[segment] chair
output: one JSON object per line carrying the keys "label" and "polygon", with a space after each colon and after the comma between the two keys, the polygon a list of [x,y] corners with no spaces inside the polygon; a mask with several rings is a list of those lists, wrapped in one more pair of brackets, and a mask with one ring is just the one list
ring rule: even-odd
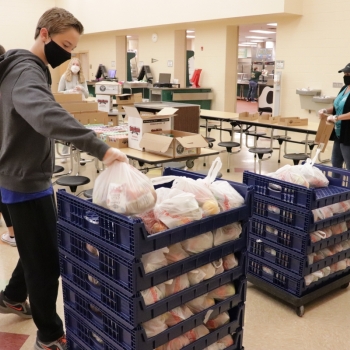
{"label": "chair", "polygon": [[213,147],[213,143],[217,140],[215,138],[209,137],[204,137],[204,138],[208,143],[209,148],[212,148]]}
{"label": "chair", "polygon": [[78,186],[84,185],[89,183],[90,181],[91,180],[87,177],[83,176],[62,176],[56,180],[56,183],[61,186],[68,186],[73,194],[74,193],[75,193],[77,189]]}
{"label": "chair", "polygon": [[[227,142],[220,142],[219,141],[218,146],[223,147],[225,147],[227,151],[227,172],[230,172],[230,154],[235,154],[241,151],[241,144],[237,142],[229,141]],[[238,151],[232,152],[232,148],[237,148],[235,147],[239,147]]]}
{"label": "chair", "polygon": [[296,165],[298,165],[301,159],[305,161],[308,157],[309,159],[309,155],[304,153],[289,153],[291,154],[286,154],[285,153],[284,158],[293,160],[293,164]]}
{"label": "chair", "polygon": [[87,189],[89,190],[85,190],[84,189],[83,194],[86,198],[91,199],[93,196],[93,189]]}
{"label": "chair", "polygon": [[258,99],[258,111],[261,115],[264,112],[272,113],[273,111],[273,88],[266,86],[262,91]]}
{"label": "chair", "polygon": [[[280,163],[281,148],[284,141],[286,142],[292,138],[286,135],[275,135],[271,137],[273,138],[271,139],[278,141],[279,145],[278,151],[279,149],[278,159],[278,163]],[[284,152],[286,153],[286,144],[285,142]]]}
{"label": "chair", "polygon": [[[258,156],[259,172],[260,175],[261,173],[261,162],[266,160],[270,159],[272,155],[273,149],[269,148],[264,148],[254,147],[256,148],[251,148],[248,150],[249,152],[254,153],[254,158],[256,158],[256,154]],[[256,161],[254,161],[254,172],[256,172]],[[269,157],[265,158],[263,158],[264,154],[269,154]]]}
{"label": "chair", "polygon": [[64,171],[64,167],[57,165],[55,165],[54,168],[53,174],[56,174],[61,172]]}

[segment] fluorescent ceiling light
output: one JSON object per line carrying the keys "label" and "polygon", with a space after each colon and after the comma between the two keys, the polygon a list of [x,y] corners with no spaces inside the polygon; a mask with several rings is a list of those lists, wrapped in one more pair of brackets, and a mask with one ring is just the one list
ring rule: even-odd
{"label": "fluorescent ceiling light", "polygon": [[248,36],[244,37],[246,38],[249,39],[247,38],[252,39],[269,39],[267,37],[255,36]]}
{"label": "fluorescent ceiling light", "polygon": [[265,34],[274,34],[277,32],[272,31],[262,30],[250,30],[250,32]]}
{"label": "fluorescent ceiling light", "polygon": [[256,46],[257,44],[258,43],[248,42],[243,42],[238,44],[241,46]]}
{"label": "fluorescent ceiling light", "polygon": [[192,30],[186,30],[187,33],[194,33],[196,31]]}
{"label": "fluorescent ceiling light", "polygon": [[196,37],[193,35],[187,35],[186,38],[190,38],[191,39]]}
{"label": "fluorescent ceiling light", "polygon": [[251,42],[257,43],[264,42],[264,40],[262,40],[252,39]]}
{"label": "fluorescent ceiling light", "polygon": [[277,23],[269,23],[266,25],[271,26],[277,26]]}
{"label": "fluorescent ceiling light", "polygon": [[131,38],[132,36],[131,35],[127,35],[127,38]]}
{"label": "fluorescent ceiling light", "polygon": [[237,46],[244,47],[250,47],[255,46],[257,45],[249,44],[240,44]]}

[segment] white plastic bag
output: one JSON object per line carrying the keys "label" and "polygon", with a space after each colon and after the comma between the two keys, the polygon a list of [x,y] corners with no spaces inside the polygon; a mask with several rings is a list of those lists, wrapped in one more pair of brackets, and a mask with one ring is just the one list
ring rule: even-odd
{"label": "white plastic bag", "polygon": [[229,283],[219,287],[208,293],[208,297],[213,298],[217,300],[224,300],[236,294],[235,286],[231,283]]}
{"label": "white plastic bag", "polygon": [[321,170],[316,167],[313,166],[310,158],[308,158],[305,163],[305,164],[295,166],[296,170],[296,171],[300,171],[300,174],[303,175],[307,182],[309,183],[309,187],[317,188],[318,187],[325,187],[329,185],[329,181],[325,175],[323,174]]}
{"label": "white plastic bag", "polygon": [[144,300],[145,304],[147,306],[155,303],[165,298],[165,287],[166,289],[165,283],[161,283],[160,285],[154,286],[143,291],[141,291],[141,294]]}
{"label": "white plastic bag", "polygon": [[227,242],[232,241],[238,238],[239,238],[240,234],[241,234],[242,230],[241,224],[239,222],[235,222],[226,226],[218,228],[219,229],[214,230],[213,234],[214,238],[214,246],[217,246]]}
{"label": "white plastic bag", "polygon": [[167,297],[174,294],[179,292],[189,287],[190,286],[189,281],[187,274],[184,274],[174,278],[171,282],[172,283],[165,282],[166,286],[165,291],[165,296]]}
{"label": "white plastic bag", "polygon": [[165,322],[166,322],[166,314],[162,314],[162,315],[156,317],[150,320],[143,323],[142,325],[145,331],[148,338],[154,337],[155,336],[159,334],[168,328],[168,327]]}
{"label": "white plastic bag", "polygon": [[187,253],[192,254],[197,254],[209,249],[213,247],[213,235],[211,231],[205,233],[186,240],[181,242],[181,244],[183,248]]}
{"label": "white plastic bag", "polygon": [[[309,188],[309,184],[308,182],[303,175],[292,166],[288,164],[278,169],[276,172],[267,174],[267,176],[280,180],[299,185]],[[275,185],[276,189],[277,189],[281,186]]]}
{"label": "white plastic bag", "polygon": [[124,215],[132,215],[144,212],[150,210],[155,205],[156,199],[156,193],[152,184],[148,177],[132,166],[124,162],[113,162],[110,166],[99,175],[96,180],[93,191],[93,202],[97,204],[110,209]]}
{"label": "white plastic bag", "polygon": [[223,258],[223,266],[225,271],[235,268],[237,265],[238,267],[238,262],[234,254],[233,253],[228,255]]}
{"label": "white plastic bag", "polygon": [[166,322],[167,326],[170,327],[175,325],[187,319],[192,316],[194,315],[186,305],[182,305],[180,306],[175,308],[171,310],[167,313],[167,317]]}
{"label": "white plastic bag", "polygon": [[160,249],[149,253],[144,254],[141,258],[145,271],[145,273],[148,273],[159,269],[168,265],[168,263],[166,258],[164,254],[169,252],[169,249],[165,247],[165,248]]}
{"label": "white plastic bag", "polygon": [[208,334],[209,334],[209,330],[203,325],[200,325],[195,328],[185,333],[184,335],[189,339],[190,343],[191,343]]}
{"label": "white plastic bag", "polygon": [[215,300],[212,298],[208,297],[207,293],[203,295],[198,297],[186,303],[186,306],[195,314],[196,314],[202,311],[215,305]]}
{"label": "white plastic bag", "polygon": [[224,313],[219,314],[216,318],[208,320],[205,324],[206,326],[209,330],[213,330],[218,328],[230,322],[230,317],[228,313],[226,312],[222,312]]}
{"label": "white plastic bag", "polygon": [[180,261],[189,257],[188,253],[183,249],[181,243],[177,243],[168,247],[168,251],[164,253],[166,259],[168,264],[170,265],[171,264]]}
{"label": "white plastic bag", "polygon": [[241,206],[244,204],[244,198],[226,181],[218,180],[209,185],[209,189],[211,190],[217,201],[222,211],[227,211],[227,210]]}

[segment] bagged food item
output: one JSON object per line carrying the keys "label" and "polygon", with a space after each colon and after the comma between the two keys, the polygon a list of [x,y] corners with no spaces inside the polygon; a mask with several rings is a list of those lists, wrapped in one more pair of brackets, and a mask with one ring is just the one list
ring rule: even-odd
{"label": "bagged food item", "polygon": [[181,242],[181,244],[183,248],[187,253],[191,255],[200,253],[213,247],[213,234],[211,231],[207,232]]}
{"label": "bagged food item", "polygon": [[230,322],[230,317],[228,313],[226,312],[222,312],[224,313],[219,314],[216,318],[208,320],[205,324],[206,326],[209,330],[213,330],[218,328]]}
{"label": "bagged food item", "polygon": [[150,209],[152,210],[142,213],[138,214],[137,216],[141,218],[144,224],[147,231],[150,235],[158,233],[167,230],[168,228],[167,226],[155,217],[154,213],[154,209]]}
{"label": "bagged food item", "polygon": [[322,187],[326,187],[329,185],[329,181],[322,171],[316,167],[315,167],[310,163],[312,159],[308,159],[305,163],[305,164],[295,166],[295,170],[300,172],[301,176],[302,174],[306,180],[309,184],[309,187],[315,188]]}
{"label": "bagged food item", "polygon": [[342,251],[343,251],[343,247],[342,244],[339,243],[329,247],[328,248],[332,255],[334,255]]}
{"label": "bagged food item", "polygon": [[87,243],[86,242],[86,247],[87,251],[93,255],[93,256],[98,257],[99,255],[99,251],[93,246]]}
{"label": "bagged food item", "polygon": [[186,303],[186,306],[195,314],[196,314],[202,311],[215,305],[215,300],[212,298],[211,298],[207,296],[209,295],[205,294],[192,300]]}
{"label": "bagged food item", "polygon": [[223,264],[223,260],[222,258],[220,259],[212,262],[212,263],[215,269],[215,275],[218,275],[224,272],[225,270]]}
{"label": "bagged food item", "polygon": [[165,294],[165,289],[166,287],[164,283],[161,283],[160,285],[154,286],[143,291],[141,291],[141,294],[144,300],[146,306],[153,304],[158,301],[164,299],[166,295]]}
{"label": "bagged food item", "polygon": [[203,325],[201,325],[189,331],[184,334],[189,340],[190,344],[191,343],[208,334],[209,334],[209,330]]}
{"label": "bagged food item", "polygon": [[331,206],[326,206],[324,207],[319,208],[312,210],[312,211],[314,218],[314,222],[315,222],[329,218],[330,218],[333,216],[333,212],[330,207]]}
{"label": "bagged food item", "polygon": [[192,316],[193,316],[193,314],[189,308],[185,305],[182,305],[171,310],[167,313],[167,317],[166,322],[167,326],[170,327],[175,325],[187,319]]}
{"label": "bagged food item", "polygon": [[174,278],[171,283],[165,283],[165,296],[167,297],[174,294],[179,292],[189,287],[190,285],[189,280],[187,274],[184,274]]}
{"label": "bagged food item", "polygon": [[237,265],[238,267],[238,262],[234,254],[233,253],[228,255],[223,258],[223,264],[224,270],[229,270],[235,268]]}
{"label": "bagged food item", "polygon": [[344,240],[346,241],[342,241],[340,244],[342,245],[343,250],[347,250],[350,249],[350,241],[348,240]]}
{"label": "bagged food item", "polygon": [[233,337],[230,335],[228,335],[224,337],[217,341],[218,346],[219,344],[219,349],[222,350],[227,348],[233,345],[234,343]]}
{"label": "bagged food item", "polygon": [[224,300],[236,294],[235,286],[231,283],[228,283],[217,288],[208,293],[208,297],[213,298],[217,300]]}
{"label": "bagged food item", "polygon": [[176,190],[169,193],[170,197],[164,200],[159,204],[155,205],[154,212],[155,217],[163,223],[169,228],[173,228],[202,218],[202,212],[193,194],[180,191]]}
{"label": "bagged food item", "polygon": [[244,204],[244,198],[226,181],[218,180],[209,185],[209,189],[211,190],[217,201],[222,211],[227,211],[227,210],[241,206]]}
{"label": "bagged food item", "polygon": [[335,215],[346,212],[350,210],[350,204],[348,199],[347,201],[343,201],[338,203],[335,203],[329,206],[333,213]]}
{"label": "bagged food item", "polygon": [[144,254],[141,258],[145,271],[145,273],[148,273],[159,269],[168,265],[167,258],[166,260],[165,254],[169,252],[169,249],[166,247],[161,249],[153,251],[149,253]]}
{"label": "bagged food item", "polygon": [[181,243],[177,243],[168,247],[168,251],[164,253],[166,259],[168,264],[170,265],[171,264],[180,261],[189,257],[188,253],[183,249]]}
{"label": "bagged food item", "polygon": [[219,350],[221,349],[217,343],[214,343],[210,345],[207,347],[203,349],[205,350]]}
{"label": "bagged food item", "polygon": [[295,184],[309,188],[309,183],[305,178],[299,171],[295,170],[293,166],[292,166],[288,164],[278,169],[276,172],[267,174],[267,176],[280,180]]}
{"label": "bagged food item", "polygon": [[162,314],[162,315],[156,317],[150,320],[143,323],[142,324],[148,338],[154,337],[155,336],[166,330],[168,327],[166,324],[166,318],[167,318],[166,314]]}
{"label": "bagged food item", "polygon": [[212,278],[215,274],[216,270],[212,263],[209,263],[189,272],[188,274],[188,278],[191,286],[199,283],[205,280]]}
{"label": "bagged food item", "polygon": [[156,200],[156,193],[152,184],[148,177],[132,166],[124,162],[114,162],[96,178],[93,190],[93,202],[97,204],[110,209],[118,213],[126,215],[135,215],[149,210],[154,207]]}
{"label": "bagged food item", "polygon": [[305,286],[309,286],[310,284],[319,280],[319,279],[324,277],[324,273],[321,271],[317,271],[315,272],[310,274],[304,277],[305,282]]}
{"label": "bagged food item", "polygon": [[236,239],[239,238],[240,235],[242,231],[242,227],[240,223],[238,222],[234,222],[236,223],[233,223],[217,229],[213,231],[214,241],[214,246],[217,246]]}
{"label": "bagged food item", "polygon": [[348,229],[346,222],[345,223],[344,221],[337,224],[330,226],[330,229],[333,235],[336,235],[341,234],[347,231]]}
{"label": "bagged food item", "polygon": [[163,346],[165,347],[160,350],[179,350],[186,346],[190,344],[189,338],[184,335],[180,335],[180,336],[171,340]]}
{"label": "bagged food item", "polygon": [[313,242],[314,243],[326,238],[327,238],[326,232],[324,231],[319,230],[311,233],[310,232],[310,236],[311,242]]}

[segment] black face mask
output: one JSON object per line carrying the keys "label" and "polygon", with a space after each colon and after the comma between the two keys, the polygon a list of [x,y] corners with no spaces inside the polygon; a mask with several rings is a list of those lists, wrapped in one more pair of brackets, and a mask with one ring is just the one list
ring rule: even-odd
{"label": "black face mask", "polygon": [[343,77],[344,83],[346,86],[350,85],[350,76],[345,76]]}
{"label": "black face mask", "polygon": [[51,39],[51,41],[47,44],[45,44],[44,49],[45,55],[48,62],[51,66],[52,68],[56,68],[57,67],[66,61],[70,59],[71,59],[71,53],[65,50]]}

